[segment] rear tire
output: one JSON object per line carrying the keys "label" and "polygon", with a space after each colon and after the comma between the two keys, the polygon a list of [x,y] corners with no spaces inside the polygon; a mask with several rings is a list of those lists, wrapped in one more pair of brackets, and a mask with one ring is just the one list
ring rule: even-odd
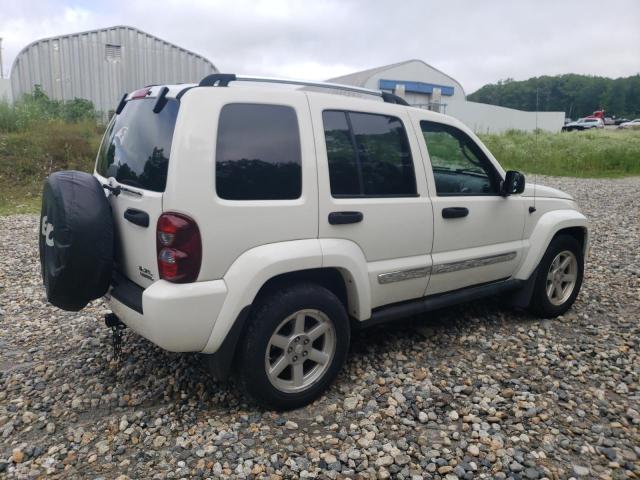
{"label": "rear tire", "polygon": [[288,410],[303,406],[314,400],[334,381],[346,358],[350,339],[350,328],[347,314],[341,301],[330,290],[315,284],[300,284],[289,286],[268,295],[258,302],[249,320],[249,324],[240,348],[238,366],[239,383],[245,393],[264,406],[278,410]]}
{"label": "rear tire", "polygon": [[570,235],[557,235],[551,242],[539,264],[533,293],[528,309],[542,318],[553,318],[563,314],[572,307],[582,285],[584,269],[584,258],[582,249],[578,241]]}

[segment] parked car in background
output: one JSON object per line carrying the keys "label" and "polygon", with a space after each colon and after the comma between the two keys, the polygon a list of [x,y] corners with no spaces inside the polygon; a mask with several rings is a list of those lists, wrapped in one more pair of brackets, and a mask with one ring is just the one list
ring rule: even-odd
{"label": "parked car in background", "polygon": [[575,121],[567,124],[562,127],[562,131],[570,131],[587,130],[595,128],[604,128],[604,123],[602,119],[593,117],[588,117],[586,118],[582,118]]}
{"label": "parked car in background", "polygon": [[640,118],[621,123],[618,127],[618,128],[625,129],[633,129],[640,128]]}
{"label": "parked car in background", "polygon": [[604,125],[615,125],[615,120],[613,118],[609,117],[605,117],[604,120]]}
{"label": "parked car in background", "polygon": [[617,125],[621,125],[623,123],[629,122],[630,120],[626,118],[616,118],[614,122],[616,126]]}

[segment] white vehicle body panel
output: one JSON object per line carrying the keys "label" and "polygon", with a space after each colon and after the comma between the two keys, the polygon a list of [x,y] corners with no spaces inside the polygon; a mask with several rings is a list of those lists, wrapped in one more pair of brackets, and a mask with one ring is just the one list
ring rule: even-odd
{"label": "white vehicle body panel", "polygon": [[166,350],[179,352],[200,351],[204,348],[211,331],[213,320],[219,315],[227,294],[227,288],[223,280],[182,284],[174,284],[160,279],[144,290],[142,299],[144,316],[113,298],[109,299],[110,308],[130,328]]}
{"label": "white vehicle body panel", "polygon": [[[165,211],[172,211],[188,215],[195,220],[200,229],[203,255],[198,281],[222,278],[233,262],[246,251],[264,244],[317,237],[318,219],[317,201],[318,197],[314,147],[313,142],[304,140],[314,137],[305,95],[292,95],[288,91],[239,88],[193,88],[181,98],[181,122],[176,126],[163,207]],[[253,103],[291,106],[296,111],[301,139],[302,175],[302,196],[293,200],[230,201],[219,198],[215,191],[215,160],[218,120],[221,108],[228,103]]]}

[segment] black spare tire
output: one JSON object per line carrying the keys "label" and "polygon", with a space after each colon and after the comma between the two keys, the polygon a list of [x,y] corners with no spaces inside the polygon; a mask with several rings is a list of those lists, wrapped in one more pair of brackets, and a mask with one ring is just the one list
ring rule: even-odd
{"label": "black spare tire", "polygon": [[107,292],[111,279],[113,259],[114,229],[110,206],[105,195],[103,188],[96,178],[87,173],[76,171],[60,171],[50,175],[44,183],[39,234],[39,249],[42,275],[48,301],[52,304],[64,310],[77,311],[85,307],[89,302],[102,296]]}

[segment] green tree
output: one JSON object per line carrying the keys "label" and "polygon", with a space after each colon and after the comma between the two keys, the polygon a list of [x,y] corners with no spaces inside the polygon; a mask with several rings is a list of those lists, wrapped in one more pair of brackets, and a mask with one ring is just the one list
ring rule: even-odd
{"label": "green tree", "polygon": [[566,115],[575,118],[586,116],[601,108],[605,109],[607,115],[634,117],[640,116],[640,74],[629,77],[613,79],[604,77],[570,74],[555,76],[541,76],[522,81],[516,81],[512,79],[500,80],[495,84],[486,85],[468,96],[468,100],[529,111],[536,111],[536,103],[539,111],[564,111]]}

